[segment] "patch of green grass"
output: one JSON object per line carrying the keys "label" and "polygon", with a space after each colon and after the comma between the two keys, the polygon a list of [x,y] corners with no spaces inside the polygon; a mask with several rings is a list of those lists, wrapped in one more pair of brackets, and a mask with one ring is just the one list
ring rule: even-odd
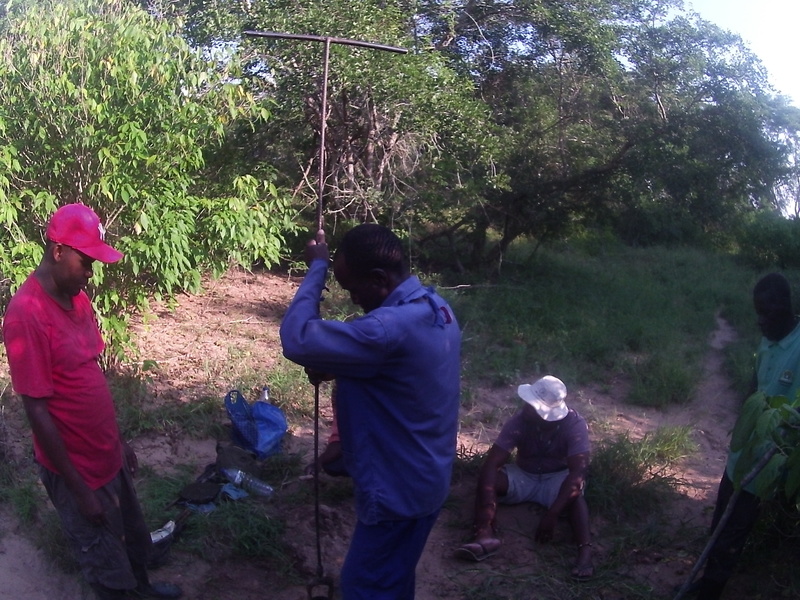
{"label": "patch of green grass", "polygon": [[14,457],[10,447],[10,445],[4,405],[0,405],[0,498],[4,499],[9,486],[12,485],[16,478],[16,474],[19,467],[18,462]]}
{"label": "patch of green grass", "polygon": [[597,444],[593,452],[586,492],[587,501],[592,508],[609,519],[619,521],[642,516],[656,509],[673,495],[679,481],[671,474],[673,465],[679,460],[695,450],[696,446],[691,439],[691,429],[687,427],[660,428],[637,441],[631,440],[628,434],[620,434]]}
{"label": "patch of green grass", "polygon": [[0,496],[10,504],[16,516],[24,526],[30,526],[36,523],[42,506],[46,499],[44,491],[39,484],[36,476],[32,471],[27,473],[19,474],[9,483]]}
{"label": "patch of green grass", "polygon": [[[213,562],[221,561],[234,556],[269,560],[270,566],[284,574],[289,574],[294,561],[284,540],[285,526],[275,502],[275,496],[268,500],[252,497],[246,497],[235,501],[218,499],[213,510],[207,513],[194,511],[190,513],[174,547]],[[172,505],[179,498],[182,488],[197,479],[196,469],[187,465],[179,465],[173,475],[161,476],[148,469],[143,469],[138,490],[143,509],[151,529],[156,529],[178,516],[183,507]],[[281,494],[281,486],[288,476],[297,474],[299,470],[299,457],[292,455],[276,455],[256,465],[256,476],[270,483],[276,490],[276,494]]]}
{"label": "patch of green grass", "polygon": [[363,313],[362,309],[351,301],[349,293],[343,289],[335,280],[330,270],[327,286],[327,290],[323,293],[323,301],[320,306],[321,317],[328,319],[346,321],[357,317]]}
{"label": "patch of green grass", "polygon": [[159,475],[151,467],[144,465],[137,475],[137,493],[146,518],[152,530],[158,529],[176,516],[176,507],[172,505],[178,498],[183,487],[193,482],[199,474],[194,466],[188,465],[175,465],[174,471],[168,475]]}
{"label": "patch of green grass", "polygon": [[123,436],[128,439],[150,432],[186,435],[196,439],[209,438],[221,439],[226,435],[224,426],[228,421],[221,398],[201,398],[188,403],[169,401],[156,405],[135,404],[126,398],[121,398],[116,401],[117,416]]}
{"label": "patch of green grass", "polygon": [[211,513],[194,513],[187,519],[185,528],[180,537],[179,543],[181,548],[213,563],[221,561],[232,556],[239,556],[250,559],[269,559],[272,568],[285,574],[291,571],[293,560],[283,540],[285,526],[269,503],[255,499],[248,498],[240,500],[220,503]]}
{"label": "patch of green grass", "polygon": [[72,550],[63,531],[59,517],[49,502],[38,517],[36,527],[31,530],[33,542],[58,569],[67,573],[77,573],[81,570],[74,556]]}
{"label": "patch of green grass", "polygon": [[473,412],[464,414],[461,421],[462,428],[468,428],[474,430],[477,434],[494,425],[501,425],[517,411],[522,400],[514,399],[511,401],[507,407],[493,407],[486,410],[477,410]]}
{"label": "patch of green grass", "polygon": [[135,370],[115,372],[109,375],[108,380],[114,398],[118,421],[124,437],[131,438],[147,432],[187,434],[194,438],[217,437],[223,434],[223,423],[227,421],[222,398],[214,398],[204,397],[188,402],[161,399],[155,401],[150,391],[150,379],[143,373]]}
{"label": "patch of green grass", "polygon": [[688,403],[703,371],[703,359],[706,349],[698,346],[684,349],[675,349],[674,353],[666,349],[662,352],[647,356],[643,361],[630,363],[625,370],[631,374],[632,384],[628,399],[631,403],[643,406],[652,406],[661,408],[671,405]]}
{"label": "patch of green grass", "polygon": [[691,395],[707,345],[708,334],[716,328],[715,315],[719,312],[738,321],[746,315],[754,322],[750,294],[756,275],[724,256],[693,249],[634,248],[614,247],[611,254],[586,251],[580,244],[564,244],[556,248],[542,248],[533,256],[530,244],[522,240],[512,247],[501,275],[493,282],[442,291],[453,304],[464,332],[463,354],[465,379],[503,386],[551,373],[569,382],[600,382],[621,372],[634,377],[630,400],[656,407],[685,402]]}
{"label": "patch of green grass", "polygon": [[758,339],[755,335],[746,339],[743,335],[725,348],[725,368],[732,381],[732,388],[740,391],[741,402],[744,402],[747,392],[753,384],[753,380],[756,361],[755,357],[756,349],[756,345],[753,341]]}
{"label": "patch of green grass", "polygon": [[453,467],[452,483],[458,483],[465,479],[469,480],[476,481],[482,465],[486,457],[486,452],[482,452],[472,447],[466,447],[463,445],[459,445]]}
{"label": "patch of green grass", "polygon": [[12,449],[9,434],[9,429],[6,419],[5,405],[0,404],[0,501],[9,505],[16,516],[24,526],[31,526],[36,522],[42,504],[46,497],[45,493],[38,480],[38,474],[36,464],[31,460],[24,460],[15,455]]}
{"label": "patch of green grass", "polygon": [[[314,417],[314,400],[315,388],[309,381],[303,367],[284,359],[280,359],[269,375],[268,383],[270,387],[271,401],[282,409],[288,419],[295,421]],[[320,403],[327,401],[330,395],[330,384],[323,383],[319,385]]]}
{"label": "patch of green grass", "polygon": [[280,488],[285,483],[298,477],[302,472],[305,465],[302,462],[303,458],[300,454],[294,453],[279,453],[268,457],[264,460],[258,463],[258,469],[256,475],[276,488]]}
{"label": "patch of green grass", "polygon": [[597,569],[595,577],[585,582],[574,582],[568,576],[574,556],[574,547],[550,545],[540,547],[541,560],[536,566],[509,564],[488,561],[472,573],[466,573],[463,568],[456,575],[465,600],[516,600],[532,598],[544,600],[602,600],[608,598],[623,598],[627,600],[654,600],[659,597],[646,587],[619,576],[610,569]]}

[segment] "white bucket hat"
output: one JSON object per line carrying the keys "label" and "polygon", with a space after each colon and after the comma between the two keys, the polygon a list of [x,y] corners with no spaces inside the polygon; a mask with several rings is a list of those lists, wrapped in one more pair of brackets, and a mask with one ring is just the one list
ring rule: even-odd
{"label": "white bucket hat", "polygon": [[566,417],[568,413],[568,408],[565,402],[567,391],[565,384],[559,379],[548,375],[531,384],[523,384],[518,387],[518,396],[532,406],[536,410],[540,417],[546,421],[557,421]]}

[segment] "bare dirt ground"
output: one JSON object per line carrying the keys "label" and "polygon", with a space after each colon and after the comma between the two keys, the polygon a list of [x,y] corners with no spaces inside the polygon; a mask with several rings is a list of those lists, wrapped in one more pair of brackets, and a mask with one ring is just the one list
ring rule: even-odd
{"label": "bare dirt ground", "polygon": [[[666,411],[639,408],[623,403],[626,381],[570,389],[568,402],[588,419],[593,440],[626,431],[635,439],[664,425],[692,425],[699,451],[684,461],[676,475],[685,481],[680,497],[664,510],[675,534],[664,539],[661,549],[616,546],[609,534],[614,524],[593,520],[596,577],[583,591],[572,583],[560,593],[541,589],[542,597],[625,599],[618,586],[604,586],[603,582],[623,580],[652,588],[653,598],[670,598],[689,573],[695,559],[696,539],[705,535],[739,400],[722,372],[722,348],[736,336],[722,319],[709,341],[704,376],[691,403]],[[159,368],[152,375],[155,400],[189,402],[206,394],[222,398],[230,386],[231,360],[246,368],[271,369],[280,359],[277,325],[299,282],[284,275],[236,272],[208,285],[204,294],[182,297],[176,310],[157,309],[158,319],[137,328],[144,359],[157,361]],[[526,506],[500,508],[498,519],[504,546],[494,558],[478,564],[459,562],[451,553],[468,535],[474,480],[454,481],[451,499],[433,531],[417,571],[418,600],[462,600],[467,586],[491,588],[491,581],[545,572],[566,577],[575,554],[567,523],[560,524],[554,543],[542,548],[531,541],[537,512]],[[180,550],[180,541],[173,549],[171,562],[153,576],[183,585],[186,598],[200,600],[298,600],[309,597],[305,585],[275,577],[264,564],[240,559],[213,565]],[[53,567],[8,514],[0,515],[0,599],[56,600],[90,598],[76,574],[64,573]],[[472,389],[473,405],[464,411],[460,445],[467,450],[487,450],[504,419],[518,406],[513,385],[506,389]],[[193,464],[199,469],[215,460],[216,440],[194,440],[179,436],[145,436],[132,442],[141,462],[161,473],[178,464]],[[355,515],[347,502],[334,508],[321,506],[322,555],[326,573],[336,576],[347,548]],[[283,513],[301,572],[300,581],[310,580],[317,568],[313,506],[296,506]],[[312,456],[312,423],[291,423],[286,451]],[[325,438],[331,414],[326,401],[321,408],[321,440]],[[21,428],[8,434],[23,445],[28,432]],[[296,481],[290,485],[312,485],[306,481]]]}

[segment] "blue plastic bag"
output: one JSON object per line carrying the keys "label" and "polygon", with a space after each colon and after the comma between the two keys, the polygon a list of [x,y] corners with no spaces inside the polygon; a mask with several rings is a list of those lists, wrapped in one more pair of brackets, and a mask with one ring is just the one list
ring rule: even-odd
{"label": "blue plastic bag", "polygon": [[225,397],[225,406],[232,424],[232,443],[253,453],[260,460],[280,451],[282,439],[287,430],[287,421],[282,411],[276,406],[267,402],[255,402],[251,406],[238,390],[231,390]]}

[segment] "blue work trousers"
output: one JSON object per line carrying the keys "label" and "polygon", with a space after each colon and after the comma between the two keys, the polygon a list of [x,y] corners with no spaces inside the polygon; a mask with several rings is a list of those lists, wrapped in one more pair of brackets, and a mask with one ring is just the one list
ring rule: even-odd
{"label": "blue work trousers", "polygon": [[415,569],[438,515],[438,511],[424,518],[381,522],[369,526],[358,521],[342,570],[340,583],[343,600],[413,600],[415,592]]}

